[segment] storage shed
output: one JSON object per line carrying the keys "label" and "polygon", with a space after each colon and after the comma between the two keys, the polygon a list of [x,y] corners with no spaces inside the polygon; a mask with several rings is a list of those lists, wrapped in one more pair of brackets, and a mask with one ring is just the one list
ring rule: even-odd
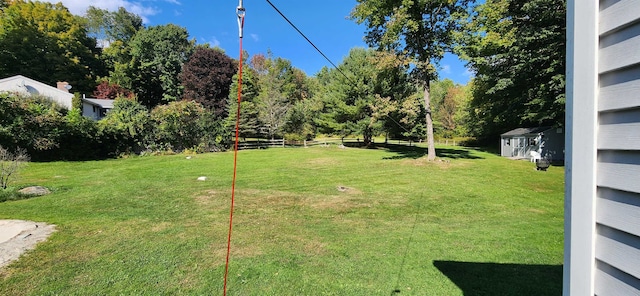
{"label": "storage shed", "polygon": [[502,134],[500,143],[501,147],[501,156],[515,158],[531,158],[531,151],[535,151],[541,156],[556,162],[564,160],[564,138],[565,136],[563,128],[557,128],[546,126],[548,127],[518,128]]}

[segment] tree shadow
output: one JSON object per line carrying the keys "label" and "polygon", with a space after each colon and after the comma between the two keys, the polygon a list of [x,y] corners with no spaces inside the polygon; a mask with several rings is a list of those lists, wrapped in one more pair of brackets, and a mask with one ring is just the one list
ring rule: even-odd
{"label": "tree shadow", "polygon": [[[384,157],[383,159],[406,159],[404,158],[417,159],[426,156],[428,153],[428,149],[423,147],[411,146],[404,145],[400,144],[384,144],[379,146],[387,149],[391,152],[397,153],[397,155],[388,157]],[[454,159],[481,159],[484,158],[473,154],[472,150],[460,148],[436,148],[436,153],[437,157],[443,158]]]}
{"label": "tree shadow", "polygon": [[562,295],[562,280],[563,276],[562,265],[542,265],[510,264],[471,262],[443,261],[434,261],[433,264],[437,268],[461,289],[465,296],[496,295]]}

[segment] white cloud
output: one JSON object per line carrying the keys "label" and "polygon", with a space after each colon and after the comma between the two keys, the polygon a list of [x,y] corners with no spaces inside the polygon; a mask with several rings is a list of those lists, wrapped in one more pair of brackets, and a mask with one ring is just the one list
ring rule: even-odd
{"label": "white cloud", "polygon": [[205,43],[209,43],[210,47],[215,47],[220,46],[221,43],[220,42],[214,35],[212,38],[208,40],[204,38],[200,38],[200,39],[203,44]]}
{"label": "white cloud", "polygon": [[[89,6],[92,6],[111,11],[116,11],[119,7],[123,7],[129,12],[137,14],[142,18],[144,23],[149,23],[149,17],[157,14],[161,11],[156,7],[143,5],[141,2],[137,2],[126,0],[52,0],[44,0],[42,1],[53,3],[62,2],[64,6],[68,8],[71,13],[78,15],[84,15]],[[176,0],[164,0],[167,2],[180,5],[180,2]]]}
{"label": "white cloud", "polygon": [[447,74],[451,74],[451,66],[447,64],[446,64],[444,65],[443,65],[441,70],[442,70],[443,73]]}
{"label": "white cloud", "polygon": [[462,75],[468,77],[474,76],[475,73],[470,69],[469,68],[465,68],[465,70]]}
{"label": "white cloud", "polygon": [[259,40],[259,36],[256,34],[250,34],[251,38],[256,42],[260,41]]}

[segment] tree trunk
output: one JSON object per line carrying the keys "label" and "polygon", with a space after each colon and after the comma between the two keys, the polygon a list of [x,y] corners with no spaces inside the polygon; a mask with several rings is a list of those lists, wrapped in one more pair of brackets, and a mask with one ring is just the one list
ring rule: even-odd
{"label": "tree trunk", "polygon": [[431,81],[427,80],[424,86],[424,101],[426,113],[426,122],[428,153],[427,160],[431,161],[435,160],[436,154],[434,144],[433,124],[432,117],[432,113],[430,103],[430,82]]}

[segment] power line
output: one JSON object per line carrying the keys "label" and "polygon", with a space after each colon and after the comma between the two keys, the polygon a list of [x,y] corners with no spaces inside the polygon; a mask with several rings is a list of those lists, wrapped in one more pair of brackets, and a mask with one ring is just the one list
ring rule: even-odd
{"label": "power line", "polygon": [[350,81],[355,84],[346,74],[342,72],[339,67],[324,54],[310,39],[306,37],[306,35],[299,30],[296,25],[291,22],[270,0],[266,0],[283,18],[312,46],[334,67],[337,70],[346,78]]}
{"label": "power line", "polygon": [[[302,37],[322,55],[330,64],[348,80],[351,82],[353,87],[356,87],[356,83],[350,78],[332,61],[303,33],[298,29],[296,25],[291,22],[270,0],[265,0],[270,4],[274,10],[280,14],[282,18],[288,22]],[[407,132],[410,133],[405,127],[401,125],[395,120],[387,114],[386,116],[391,119],[394,123],[403,129]]]}

